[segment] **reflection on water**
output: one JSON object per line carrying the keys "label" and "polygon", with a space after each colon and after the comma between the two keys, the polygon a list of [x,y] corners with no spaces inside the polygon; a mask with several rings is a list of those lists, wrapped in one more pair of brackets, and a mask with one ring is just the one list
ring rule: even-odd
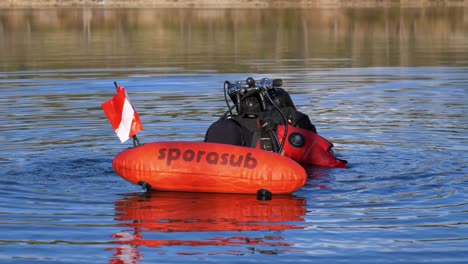
{"label": "reflection on water", "polygon": [[2,10],[0,16],[0,70],[5,71],[75,68],[129,68],[138,67],[183,68],[193,70],[207,70],[221,72],[268,72],[272,67],[267,64],[258,65],[259,61],[270,61],[271,65],[287,68],[298,63],[294,60],[300,59],[302,67],[348,67],[389,66],[421,66],[437,64],[468,65],[468,29],[465,8],[386,9],[273,9],[250,10],[240,9],[91,9],[73,8],[68,9],[18,10]]}
{"label": "reflection on water", "polygon": [[[119,247],[115,249],[117,258],[122,259],[130,258],[138,259],[141,254],[137,251],[139,247],[153,247],[184,246],[188,247],[211,246],[231,246],[235,247],[244,246],[256,248],[266,254],[275,252],[266,248],[291,246],[289,242],[284,242],[280,236],[268,236],[261,238],[250,238],[248,231],[258,231],[262,230],[279,231],[305,228],[297,224],[304,221],[306,200],[289,195],[277,196],[271,201],[259,201],[252,195],[218,194],[158,192],[128,195],[115,203],[115,219],[122,230],[112,236]],[[193,232],[192,240],[180,239],[180,232]],[[240,251],[235,253],[231,248],[228,253],[217,249],[217,254],[245,254]],[[212,254],[201,248],[198,253],[190,254]],[[179,255],[185,252],[178,252]]]}

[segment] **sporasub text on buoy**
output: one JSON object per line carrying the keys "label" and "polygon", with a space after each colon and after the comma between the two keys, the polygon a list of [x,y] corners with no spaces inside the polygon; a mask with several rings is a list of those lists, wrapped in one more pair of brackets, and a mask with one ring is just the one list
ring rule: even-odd
{"label": "sporasub text on buoy", "polygon": [[181,159],[186,162],[198,162],[196,163],[205,162],[214,165],[226,165],[234,167],[243,167],[249,169],[254,169],[257,165],[257,159],[253,157],[250,152],[245,155],[239,155],[227,153],[209,152],[204,151],[200,150],[194,151],[196,150],[188,149],[182,150],[178,148],[160,148],[159,151],[159,155],[157,158],[160,160],[166,160],[166,163],[169,167],[173,161],[177,161]]}

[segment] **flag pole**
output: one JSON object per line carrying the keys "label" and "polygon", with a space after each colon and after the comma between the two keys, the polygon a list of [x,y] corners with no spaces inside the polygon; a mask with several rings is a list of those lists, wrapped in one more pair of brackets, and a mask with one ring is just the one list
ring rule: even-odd
{"label": "flag pole", "polygon": [[133,135],[133,143],[134,147],[137,147],[141,145],[139,141],[139,140],[136,135]]}
{"label": "flag pole", "polygon": [[[133,146],[136,147],[140,146],[141,145],[139,140],[136,135],[136,134],[132,136],[133,140]],[[118,87],[118,85],[116,81],[114,81],[115,88],[117,89]]]}

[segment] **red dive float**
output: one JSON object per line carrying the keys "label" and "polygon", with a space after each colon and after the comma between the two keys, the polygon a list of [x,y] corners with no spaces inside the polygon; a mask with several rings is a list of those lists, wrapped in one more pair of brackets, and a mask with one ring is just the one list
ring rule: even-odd
{"label": "red dive float", "polygon": [[265,189],[274,194],[284,194],[291,193],[305,185],[307,175],[303,167],[292,159],[267,151],[244,147],[223,144],[199,142],[153,142],[126,150],[118,154],[113,161],[113,167],[116,173],[128,181],[135,184],[149,184],[152,189],[163,191],[177,191],[223,193],[254,194],[261,189]]}
{"label": "red dive float", "polygon": [[[270,194],[289,194],[299,189],[305,184],[307,177],[306,169],[298,163],[332,167],[345,167],[346,163],[335,158],[331,151],[332,144],[318,135],[307,130],[286,125],[278,126],[277,133],[277,138],[283,138],[279,153],[256,148],[247,147],[216,143],[200,142],[157,142],[140,144],[136,136],[139,131],[143,129],[138,115],[131,104],[124,88],[116,84],[117,94],[111,99],[101,105],[113,128],[122,142],[133,137],[134,146],[119,153],[114,159],[112,165],[115,172],[129,182],[143,186],[148,190],[217,193],[248,194],[266,194],[266,200]],[[262,92],[262,87],[256,86],[257,91]],[[262,82],[264,92],[266,85]]]}

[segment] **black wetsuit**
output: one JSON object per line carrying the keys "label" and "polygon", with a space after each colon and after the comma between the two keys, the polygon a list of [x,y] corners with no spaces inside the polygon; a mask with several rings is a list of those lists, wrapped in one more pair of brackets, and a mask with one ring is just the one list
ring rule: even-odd
{"label": "black wetsuit", "polygon": [[208,129],[205,136],[205,142],[219,143],[251,147],[256,147],[261,143],[261,148],[269,150],[274,150],[278,139],[275,138],[277,126],[285,124],[285,121],[297,127],[303,128],[317,133],[315,126],[312,124],[308,116],[296,110],[295,106],[289,94],[283,88],[276,88],[268,94],[276,107],[268,100],[264,99],[265,103],[262,104],[261,99],[257,96],[251,96],[243,99],[240,105],[240,113],[222,118],[211,125]]}

